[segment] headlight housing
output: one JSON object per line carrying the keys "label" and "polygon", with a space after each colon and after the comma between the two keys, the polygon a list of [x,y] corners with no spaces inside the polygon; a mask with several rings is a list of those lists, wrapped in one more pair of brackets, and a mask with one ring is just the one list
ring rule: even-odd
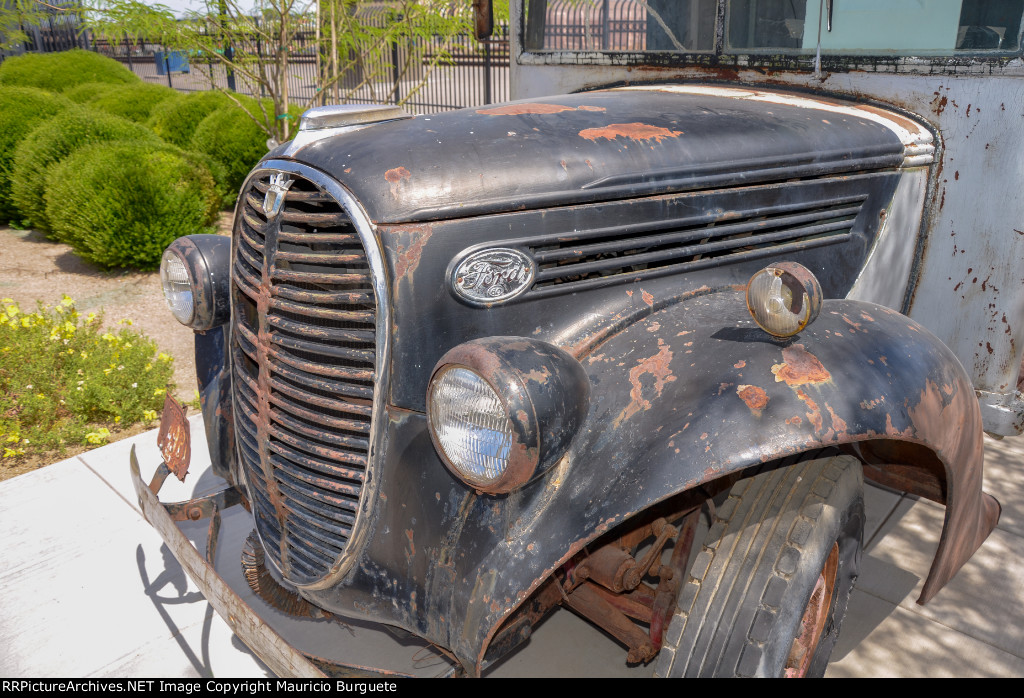
{"label": "headlight housing", "polygon": [[516,337],[493,337],[465,343],[448,351],[436,366],[427,390],[427,414],[430,433],[436,449],[443,462],[456,476],[479,491],[494,494],[509,492],[522,486],[557,462],[564,454],[586,416],[589,405],[589,381],[581,365],[563,350],[544,342]]}
{"label": "headlight housing", "polygon": [[230,317],[230,239],[220,235],[194,235],[177,239],[166,249],[161,260],[160,273],[165,299],[172,313],[177,320],[197,331],[204,331],[226,323]]}

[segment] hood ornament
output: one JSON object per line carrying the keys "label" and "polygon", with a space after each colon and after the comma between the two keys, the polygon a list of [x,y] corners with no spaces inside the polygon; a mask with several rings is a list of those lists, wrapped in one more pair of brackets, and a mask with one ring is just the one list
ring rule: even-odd
{"label": "hood ornament", "polygon": [[272,220],[278,216],[282,210],[287,190],[288,190],[295,180],[284,173],[279,173],[271,176],[269,187],[265,195],[263,204],[263,208],[268,220]]}

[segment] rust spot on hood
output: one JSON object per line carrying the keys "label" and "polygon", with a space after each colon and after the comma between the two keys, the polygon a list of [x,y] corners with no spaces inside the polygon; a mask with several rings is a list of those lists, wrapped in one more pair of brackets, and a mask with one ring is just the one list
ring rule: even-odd
{"label": "rust spot on hood", "polygon": [[737,388],[737,395],[742,399],[755,415],[760,416],[761,412],[768,403],[769,398],[766,392],[760,387],[751,385],[739,385]]}
{"label": "rust spot on hood", "polygon": [[648,141],[653,140],[658,143],[667,138],[675,138],[682,134],[682,131],[672,131],[666,128],[638,122],[624,124],[610,124],[606,127],[585,129],[578,133],[581,137],[595,142],[600,139],[614,140],[619,137],[627,138],[637,141]]}
{"label": "rust spot on hood", "polygon": [[523,104],[510,104],[492,108],[477,110],[476,114],[487,115],[517,115],[540,114],[554,114],[567,111],[576,111],[575,107],[555,104],[535,103],[527,103]]}
{"label": "rust spot on hood", "polygon": [[396,194],[399,185],[403,179],[407,179],[411,176],[411,172],[403,166],[399,166],[399,167],[387,170],[384,175],[385,180],[390,184],[392,195]]}
{"label": "rust spot on hood", "polygon": [[660,397],[665,384],[677,380],[670,368],[673,353],[670,348],[663,340],[659,339],[658,344],[660,348],[657,354],[648,358],[638,360],[638,365],[630,370],[629,377],[632,388],[630,392],[631,401],[616,418],[613,423],[616,428],[624,421],[642,410],[649,410],[652,406],[651,402],[642,395],[644,390],[640,377],[647,373],[654,377],[654,387],[655,397]]}
{"label": "rust spot on hood", "polygon": [[831,380],[831,375],[814,355],[807,351],[801,343],[782,349],[783,363],[773,365],[771,369],[776,378],[776,382],[783,382],[792,387],[827,382]]}

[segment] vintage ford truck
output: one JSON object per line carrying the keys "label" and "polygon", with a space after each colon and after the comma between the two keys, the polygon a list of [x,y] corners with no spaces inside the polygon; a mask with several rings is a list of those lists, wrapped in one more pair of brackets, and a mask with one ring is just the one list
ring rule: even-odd
{"label": "vintage ford truck", "polygon": [[[232,237],[182,237],[167,250],[161,272],[176,318],[195,329],[202,407],[214,470],[231,484],[216,496],[164,507],[155,496],[168,472],[184,473],[183,419],[169,406],[161,429],[166,461],[148,487],[132,462],[140,502],[186,569],[245,641],[278,673],[344,672],[302,656],[260,622],[175,528],[174,520],[209,517],[212,550],[222,508],[241,502],[255,521],[242,561],[253,590],[285,612],[355,618],[404,629],[451,653],[461,674],[473,675],[529,637],[532,627],[557,605],[568,606],[623,642],[630,662],[651,663],[655,675],[799,676],[823,674],[858,570],[865,477],[945,504],[945,527],[919,602],[937,594],[996,526],[1000,507],[982,488],[982,435],[1021,432],[1024,403],[1016,388],[1024,338],[1024,198],[1014,195],[1021,180],[1022,0],[856,3],[809,0],[582,0],[578,3],[512,2],[514,102],[416,117],[393,107],[324,106],[305,113],[298,136],[273,150],[255,167],[239,198]],[[590,31],[570,37],[561,29],[571,5],[590,10]],[[625,4],[641,18],[615,35],[612,10]],[[486,36],[490,2],[479,0],[477,29]]]}

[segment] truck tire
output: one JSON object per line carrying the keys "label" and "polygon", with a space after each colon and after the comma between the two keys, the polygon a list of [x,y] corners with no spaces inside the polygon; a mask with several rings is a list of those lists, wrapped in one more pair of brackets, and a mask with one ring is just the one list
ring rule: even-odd
{"label": "truck tire", "polygon": [[860,462],[848,456],[834,456],[803,461],[766,471],[738,482],[715,513],[712,524],[678,597],[677,608],[666,633],[655,673],[660,676],[743,676],[748,677],[823,676],[858,572],[863,530],[863,477]]}

